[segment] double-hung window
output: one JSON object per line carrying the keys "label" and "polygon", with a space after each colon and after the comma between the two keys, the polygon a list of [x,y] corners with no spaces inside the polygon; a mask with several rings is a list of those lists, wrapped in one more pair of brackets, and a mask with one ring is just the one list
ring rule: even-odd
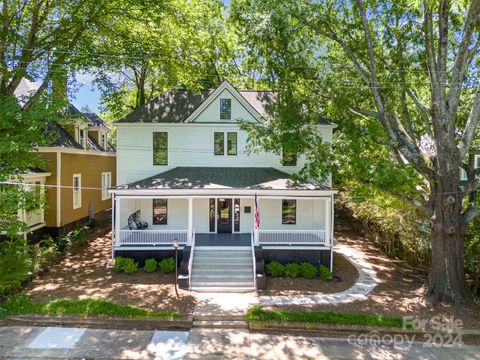
{"label": "double-hung window", "polygon": [[282,224],[296,224],[296,200],[282,200]]}
{"label": "double-hung window", "polygon": [[297,166],[297,156],[295,153],[286,151],[283,151],[282,154],[282,165],[285,166]]}
{"label": "double-hung window", "polygon": [[168,206],[168,202],[165,198],[163,199],[153,199],[153,224],[156,225],[167,225]]}
{"label": "double-hung window", "polygon": [[235,132],[228,132],[227,135],[227,155],[237,155],[237,133]]}
{"label": "double-hung window", "polygon": [[73,177],[73,209],[77,209],[81,207],[81,174],[74,174]]}
{"label": "double-hung window", "polygon": [[153,165],[168,165],[168,132],[153,132]]}
{"label": "double-hung window", "polygon": [[101,183],[102,189],[102,200],[105,200],[110,198],[111,196],[108,192],[108,188],[112,187],[111,186],[111,172],[103,172],[102,175]]}
{"label": "double-hung window", "polygon": [[107,150],[107,137],[105,132],[101,131],[100,134],[100,143],[101,147],[105,150]]}
{"label": "double-hung window", "polygon": [[224,155],[224,133],[222,132],[215,132],[214,135],[214,155]]}

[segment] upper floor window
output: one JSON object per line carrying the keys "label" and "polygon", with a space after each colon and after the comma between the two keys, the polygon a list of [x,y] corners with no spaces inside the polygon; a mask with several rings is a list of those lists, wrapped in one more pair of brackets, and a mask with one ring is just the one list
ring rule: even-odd
{"label": "upper floor window", "polygon": [[153,224],[156,225],[167,225],[168,205],[168,203],[166,197],[165,199],[153,199]]}
{"label": "upper floor window", "polygon": [[282,200],[282,224],[296,224],[296,200]]}
{"label": "upper floor window", "polygon": [[227,135],[227,155],[237,155],[237,133],[235,132],[228,132]]}
{"label": "upper floor window", "polygon": [[231,99],[220,99],[220,119],[226,119],[230,120],[231,118]]}
{"label": "upper floor window", "polygon": [[77,209],[81,207],[81,175],[79,174],[74,174],[73,177],[73,209]]}
{"label": "upper floor window", "polygon": [[297,156],[296,154],[291,152],[283,151],[282,154],[282,159],[281,161],[283,166],[297,166]]}
{"label": "upper floor window", "polygon": [[153,132],[153,165],[168,165],[168,132]]}
{"label": "upper floor window", "polygon": [[101,183],[102,189],[102,200],[106,200],[106,199],[110,198],[110,194],[108,192],[108,188],[112,187],[111,186],[111,172],[103,172],[102,175]]}
{"label": "upper floor window", "polygon": [[224,133],[222,132],[215,132],[214,135],[214,155],[224,155]]}

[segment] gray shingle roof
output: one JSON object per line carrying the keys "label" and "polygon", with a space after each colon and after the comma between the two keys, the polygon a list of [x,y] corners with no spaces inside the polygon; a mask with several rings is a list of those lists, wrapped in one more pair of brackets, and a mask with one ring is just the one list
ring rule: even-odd
{"label": "gray shingle roof", "polygon": [[103,121],[99,115],[93,112],[84,112],[83,114],[90,122],[89,127],[94,127],[92,126],[99,127],[104,127],[110,129],[110,127]]}
{"label": "gray shingle roof", "polygon": [[[208,97],[214,90],[204,90],[198,93],[188,90],[181,90],[174,92],[164,92],[146,104],[138,108],[124,118],[116,122],[118,123],[177,123],[184,122]],[[273,106],[276,100],[276,93],[271,91],[259,90],[239,90],[239,94],[264,118],[274,117]],[[327,119],[319,119],[319,124],[331,124]]]}
{"label": "gray shingle roof", "polygon": [[238,188],[274,190],[326,190],[327,188],[322,186],[310,183],[299,184],[290,179],[290,175],[273,168],[263,168],[247,167],[243,168],[207,167],[177,167],[175,168],[148,178],[128,184],[116,186],[116,189],[127,190],[131,189],[140,190],[157,189],[161,190],[174,189],[219,189]]}

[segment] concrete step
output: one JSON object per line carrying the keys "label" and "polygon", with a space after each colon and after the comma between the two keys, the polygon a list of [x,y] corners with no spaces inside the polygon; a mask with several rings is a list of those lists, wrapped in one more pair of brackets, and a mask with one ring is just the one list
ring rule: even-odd
{"label": "concrete step", "polygon": [[236,274],[248,275],[252,275],[253,277],[253,269],[250,265],[247,269],[247,267],[235,268],[221,268],[215,267],[209,268],[203,267],[198,267],[194,269],[193,274],[216,274],[226,276],[230,276]]}
{"label": "concrete step", "polygon": [[236,321],[240,320],[241,321],[245,321],[246,316],[243,312],[235,313],[237,314],[230,313],[226,314],[220,313],[213,314],[209,313],[207,314],[203,313],[199,314],[194,311],[193,318],[194,321]]}
{"label": "concrete step", "polygon": [[251,251],[242,251],[244,250],[238,251],[223,251],[225,250],[217,251],[202,251],[194,250],[195,254],[199,256],[215,256],[219,255],[226,256],[250,256],[250,258],[252,254]]}
{"label": "concrete step", "polygon": [[235,279],[236,282],[239,279],[253,279],[253,272],[250,274],[227,274],[229,275],[221,274],[217,274],[203,273],[199,274],[195,270],[192,275],[192,281],[201,281],[205,280],[212,281],[222,281],[225,279]]}
{"label": "concrete step", "polygon": [[191,281],[191,286],[192,288],[201,287],[207,287],[230,288],[253,288],[254,284],[253,279],[249,281],[236,280],[232,280],[223,281],[215,280],[217,281],[201,280]]}
{"label": "concrete step", "polygon": [[251,286],[244,287],[236,286],[231,287],[219,286],[192,286],[191,289],[192,291],[201,292],[225,293],[237,293],[254,292],[257,290],[253,287],[253,283]]}
{"label": "concrete step", "polygon": [[198,321],[193,321],[193,327],[196,328],[214,328],[233,329],[242,328],[244,329],[248,327],[246,321],[244,320],[196,320]]}

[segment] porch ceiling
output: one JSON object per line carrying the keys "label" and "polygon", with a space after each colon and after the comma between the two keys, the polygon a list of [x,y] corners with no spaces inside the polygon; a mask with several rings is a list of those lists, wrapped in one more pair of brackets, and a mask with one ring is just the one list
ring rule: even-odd
{"label": "porch ceiling", "polygon": [[118,186],[114,189],[121,190],[143,190],[194,189],[237,189],[270,190],[331,190],[330,188],[312,183],[299,183],[291,179],[289,174],[283,172],[273,168],[257,168],[253,167],[237,168],[211,167],[177,167],[168,171],[128,184]]}

